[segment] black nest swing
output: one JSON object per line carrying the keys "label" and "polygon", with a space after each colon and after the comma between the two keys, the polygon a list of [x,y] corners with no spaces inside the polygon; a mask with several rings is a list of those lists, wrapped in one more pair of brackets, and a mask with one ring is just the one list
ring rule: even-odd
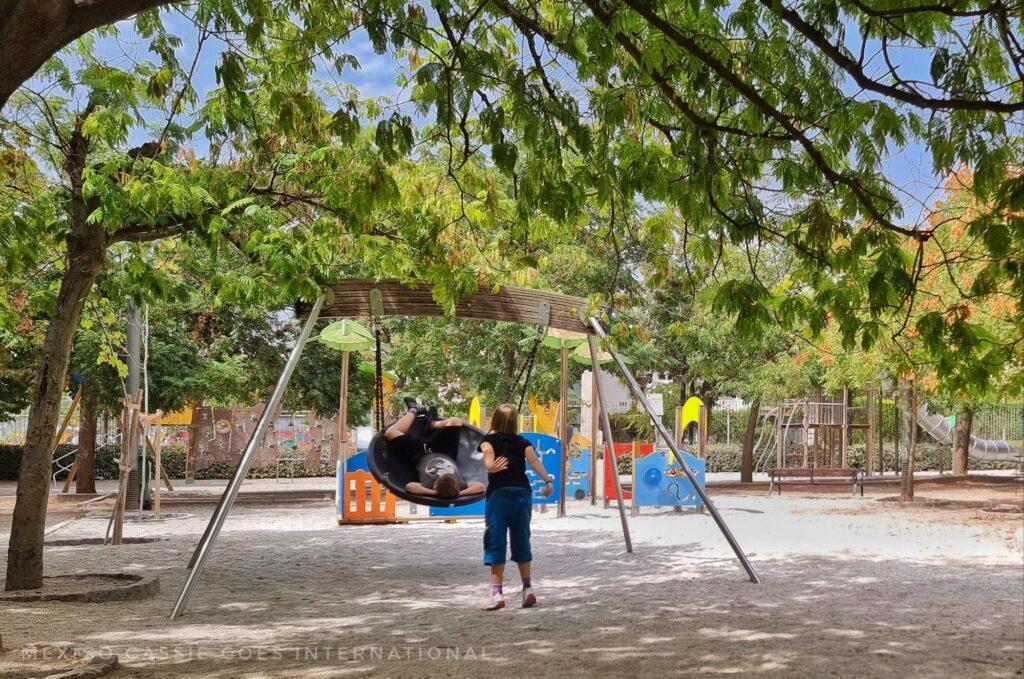
{"label": "black nest swing", "polygon": [[[394,422],[385,427],[380,424],[384,421],[383,405],[384,401],[381,338],[381,331],[379,325],[375,329],[375,400],[378,431],[372,438],[367,450],[368,465],[373,476],[395,496],[412,503],[432,507],[456,507],[469,505],[485,498],[488,476],[479,447],[485,435],[484,430],[464,422],[460,428],[455,462],[460,478],[466,483],[481,482],[485,487],[485,492],[453,498],[447,498],[411,493],[406,490],[406,484],[419,480],[419,475],[413,465],[401,455],[391,455],[384,433]],[[523,406],[539,347],[546,331],[545,326],[539,326],[527,358],[516,373],[514,382],[506,400],[511,400],[516,390],[520,390],[519,409]],[[438,434],[429,430],[427,419],[416,419],[408,434],[429,444]]]}
{"label": "black nest swing", "polygon": [[[367,449],[367,461],[371,472],[378,481],[397,497],[416,504],[435,507],[456,507],[468,505],[483,499],[486,494],[482,493],[452,498],[444,498],[414,494],[406,491],[406,484],[419,480],[417,471],[408,461],[397,455],[389,455],[388,446],[382,430],[373,437]],[[460,476],[465,483],[479,482],[487,485],[487,472],[478,448],[484,436],[484,431],[472,425],[464,423],[460,429],[457,455],[455,461]],[[409,433],[428,442],[431,438],[426,435],[426,422],[418,419]]]}

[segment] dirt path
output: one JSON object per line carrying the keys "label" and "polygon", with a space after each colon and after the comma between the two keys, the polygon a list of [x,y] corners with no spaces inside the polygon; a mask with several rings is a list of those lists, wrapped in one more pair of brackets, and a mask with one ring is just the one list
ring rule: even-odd
{"label": "dirt path", "polygon": [[[11,604],[0,607],[0,622],[7,647],[38,641],[69,641],[118,653],[127,665],[116,677],[203,677],[476,676],[496,671],[517,676],[651,677],[746,672],[792,676],[1019,676],[1024,658],[1024,563],[1012,540],[1019,518],[949,510],[896,511],[877,502],[834,499],[721,497],[719,504],[765,582],[758,587],[747,582],[707,515],[647,514],[631,520],[638,553],[624,554],[615,514],[580,504],[568,519],[538,518],[535,525],[536,573],[541,608],[484,613],[478,609],[485,579],[480,563],[481,523],[338,528],[330,506],[242,507],[230,518],[185,617],[174,623],[166,619],[185,574],[183,567],[211,509],[157,524],[128,524],[126,535],[165,535],[166,541],[109,548],[92,546],[47,548],[47,572],[135,571],[160,574],[163,592],[150,601],[100,604]],[[102,517],[81,519],[53,533],[54,538],[92,537],[106,526]]]}

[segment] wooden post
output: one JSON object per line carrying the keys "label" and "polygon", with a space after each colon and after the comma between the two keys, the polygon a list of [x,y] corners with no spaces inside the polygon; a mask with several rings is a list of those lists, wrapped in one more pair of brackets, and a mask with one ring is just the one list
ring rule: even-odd
{"label": "wooden post", "polygon": [[200,429],[199,422],[200,422],[202,403],[197,403],[193,405],[191,422],[188,428],[189,436],[186,451],[185,480],[186,485],[192,485],[195,481],[195,461],[198,449]]}
{"label": "wooden post", "polygon": [[631,471],[631,481],[632,495],[630,503],[631,516],[635,517],[639,515],[639,507],[637,504],[637,498],[636,494],[637,488],[637,479],[636,474],[638,458],[638,453],[639,449],[638,442],[634,440],[631,446],[631,454],[632,458]]}
{"label": "wooden post", "polygon": [[776,438],[776,468],[784,468],[783,459],[783,419],[784,415],[782,402],[780,401],[777,407]]}
{"label": "wooden post", "polygon": [[810,417],[810,404],[809,399],[805,398],[804,404],[804,408],[802,416],[803,432],[803,461],[802,466],[807,469],[808,466],[809,448],[808,446]]}
{"label": "wooden post", "polygon": [[[168,492],[175,492],[169,476],[162,464],[159,465],[159,471],[162,477],[163,485],[167,488]],[[155,459],[156,456],[156,449],[153,440],[146,436],[145,440],[145,444]]]}
{"label": "wooden post", "polygon": [[599,411],[597,389],[597,375],[591,371],[592,378],[591,391],[591,422],[590,426],[591,442],[590,481],[591,479],[591,505],[596,507],[597,491],[597,452],[600,438],[599,429]]}
{"label": "wooden post", "polygon": [[867,475],[873,475],[875,453],[874,446],[874,422],[875,400],[875,392],[874,388],[868,388],[866,394],[866,410],[867,432],[865,442],[865,470]]}
{"label": "wooden post", "polygon": [[125,505],[127,497],[129,478],[129,473],[132,468],[132,458],[135,452],[134,444],[137,440],[140,411],[141,391],[134,396],[126,400],[123,414],[122,433],[122,446],[119,464],[119,487],[118,494],[110,521],[108,525],[108,536],[113,528],[112,544],[117,545],[122,543]]}
{"label": "wooden post", "polygon": [[603,429],[605,437],[605,443],[608,452],[603,462],[606,468],[611,464],[611,471],[623,536],[627,553],[632,553],[633,551],[618,473],[616,456],[614,450],[614,443],[607,404],[607,400],[601,380],[602,372],[600,368],[596,343],[592,335],[588,335],[588,345],[591,357],[593,371],[595,376]]}
{"label": "wooden post", "polygon": [[80,401],[82,394],[82,390],[80,387],[76,392],[76,393],[62,422],[57,432],[55,443],[55,448],[60,445],[60,442]]}
{"label": "wooden post", "polygon": [[840,467],[847,468],[847,447],[849,428],[849,389],[844,387],[842,393],[842,399],[841,414],[842,412],[841,425],[840,454]]}
{"label": "wooden post", "polygon": [[884,412],[885,408],[884,395],[880,387],[878,391],[879,395],[877,411],[878,411],[878,429],[877,433],[878,439],[878,458],[879,474],[883,476],[885,471],[884,458]]}
{"label": "wooden post", "polygon": [[707,408],[702,404],[698,410],[697,437],[698,435],[697,448],[697,454],[699,459],[704,460],[706,455],[706,448],[708,421],[708,417]]}
{"label": "wooden post", "polygon": [[677,448],[681,448],[682,446],[683,431],[682,422],[682,414],[683,408],[681,405],[674,408],[674,421],[673,438]]}
{"label": "wooden post", "polygon": [[[338,458],[340,464],[341,484],[342,489],[347,488],[347,463],[349,448],[349,434],[347,424],[347,410],[350,352],[343,350],[339,392],[339,406],[337,422]],[[347,513],[348,504],[344,502],[342,517]]]}
{"label": "wooden post", "polygon": [[162,447],[162,426],[161,419],[164,413],[160,410],[156,410],[152,448],[155,461],[154,464],[154,472],[155,476],[153,494],[153,511],[156,519],[160,518],[161,483],[162,465],[161,455]]}
{"label": "wooden post", "polygon": [[[54,444],[53,455],[56,455],[56,452],[60,445],[61,440],[80,401],[84,389],[80,386],[75,395],[58,429]],[[77,473],[78,462],[76,455],[76,460],[72,463],[62,489],[61,493],[68,493],[71,485]]]}
{"label": "wooden post", "polygon": [[565,499],[567,463],[567,454],[569,446],[568,425],[568,397],[569,355],[569,347],[562,346],[561,352],[560,406],[559,411],[559,436],[562,445],[561,456],[561,470],[559,482],[560,492],[558,507],[558,517],[565,517],[566,497]]}

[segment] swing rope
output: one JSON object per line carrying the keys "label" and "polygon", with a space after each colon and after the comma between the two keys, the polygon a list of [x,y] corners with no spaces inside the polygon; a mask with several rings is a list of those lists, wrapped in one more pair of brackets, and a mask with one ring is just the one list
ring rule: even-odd
{"label": "swing rope", "polygon": [[518,388],[520,391],[518,405],[518,409],[521,413],[526,398],[530,381],[536,361],[538,350],[546,334],[547,327],[543,325],[538,325],[536,335],[529,351],[526,359],[518,370],[505,398],[505,402],[512,402]]}

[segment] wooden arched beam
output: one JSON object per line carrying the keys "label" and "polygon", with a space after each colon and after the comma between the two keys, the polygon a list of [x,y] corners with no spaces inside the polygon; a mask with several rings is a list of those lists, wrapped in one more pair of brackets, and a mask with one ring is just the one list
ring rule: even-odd
{"label": "wooden arched beam", "polygon": [[[546,302],[549,327],[588,334],[594,331],[585,322],[586,304],[585,299],[538,290],[503,285],[496,292],[489,289],[463,295],[456,301],[454,315],[458,317],[519,323],[534,325],[541,322]],[[323,318],[341,318],[368,317],[372,315],[370,293],[374,288],[381,291],[384,316],[446,316],[445,310],[433,299],[431,285],[423,282],[407,284],[394,279],[344,279],[325,286],[329,303],[319,315]],[[297,316],[307,318],[311,304],[300,302],[297,306]]]}

